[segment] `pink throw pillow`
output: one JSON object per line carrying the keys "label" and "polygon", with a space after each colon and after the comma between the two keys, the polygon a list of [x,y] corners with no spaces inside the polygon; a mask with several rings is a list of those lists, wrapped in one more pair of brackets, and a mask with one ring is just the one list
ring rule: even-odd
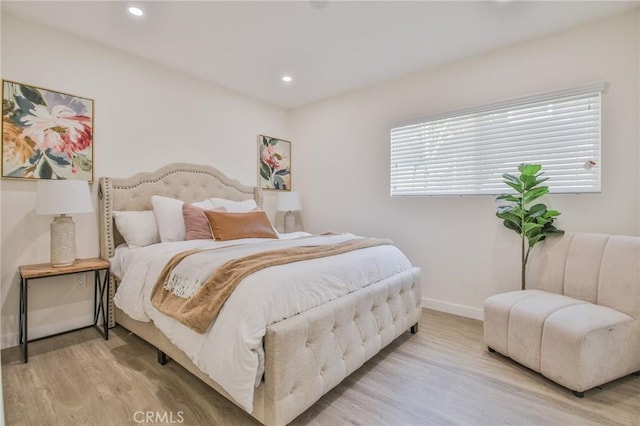
{"label": "pink throw pillow", "polygon": [[[205,239],[213,239],[210,224],[205,214],[205,210],[187,203],[182,204],[182,210],[186,232],[186,240]],[[215,211],[225,212],[227,210],[223,207],[212,210]]]}

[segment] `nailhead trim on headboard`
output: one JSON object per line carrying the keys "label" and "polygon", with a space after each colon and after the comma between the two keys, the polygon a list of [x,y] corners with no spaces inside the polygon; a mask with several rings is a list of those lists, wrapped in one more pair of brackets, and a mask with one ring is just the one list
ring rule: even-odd
{"label": "nailhead trim on headboard", "polygon": [[[124,241],[115,227],[113,220],[113,212],[117,210],[138,210],[151,209],[150,199],[152,195],[162,195],[174,198],[180,198],[187,202],[192,202],[213,197],[234,199],[239,201],[253,198],[259,207],[262,207],[262,194],[258,187],[244,185],[237,180],[228,177],[216,168],[209,166],[184,163],[172,163],[152,172],[139,173],[128,178],[103,177],[99,179],[100,219],[100,251],[101,257],[107,260],[114,256],[116,244]],[[111,285],[110,304],[116,285],[115,278],[112,277]],[[111,314],[109,320],[110,328],[116,324]],[[109,312],[113,312],[112,305]],[[196,181],[195,185],[189,184]]]}

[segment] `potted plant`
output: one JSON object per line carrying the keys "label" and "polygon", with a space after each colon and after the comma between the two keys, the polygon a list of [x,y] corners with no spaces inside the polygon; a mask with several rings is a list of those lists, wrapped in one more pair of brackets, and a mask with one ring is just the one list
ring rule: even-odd
{"label": "potted plant", "polygon": [[549,178],[542,177],[541,165],[521,164],[518,168],[520,175],[503,174],[504,183],[515,190],[516,194],[499,194],[495,200],[503,200],[511,203],[507,205],[500,205],[497,209],[496,216],[503,220],[504,226],[520,235],[521,239],[521,282],[522,290],[525,289],[526,280],[525,275],[526,267],[531,249],[539,242],[544,240],[547,236],[563,234],[565,232],[556,228],[553,223],[560,214],[557,210],[550,210],[542,203],[530,204],[549,192],[548,186],[540,185]]}

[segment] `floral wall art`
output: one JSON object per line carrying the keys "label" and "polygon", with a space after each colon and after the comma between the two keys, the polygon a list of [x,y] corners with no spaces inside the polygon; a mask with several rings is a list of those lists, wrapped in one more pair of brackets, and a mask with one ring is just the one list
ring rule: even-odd
{"label": "floral wall art", "polygon": [[259,165],[260,187],[263,189],[280,190],[291,190],[291,142],[263,135],[258,135],[259,147]]}
{"label": "floral wall art", "polygon": [[37,179],[68,179],[93,181],[93,100],[20,83],[3,80],[2,125],[2,177]]}

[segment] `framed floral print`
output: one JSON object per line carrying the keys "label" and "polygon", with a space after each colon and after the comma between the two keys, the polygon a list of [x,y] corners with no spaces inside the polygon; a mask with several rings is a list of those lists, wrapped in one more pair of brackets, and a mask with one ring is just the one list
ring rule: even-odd
{"label": "framed floral print", "polygon": [[89,99],[21,83],[3,80],[2,101],[2,178],[42,179],[67,179],[93,181],[93,119],[94,101]]}
{"label": "framed floral print", "polygon": [[275,190],[282,190],[291,191],[291,142],[263,135],[258,135],[259,149],[259,166],[260,186],[262,189]]}

